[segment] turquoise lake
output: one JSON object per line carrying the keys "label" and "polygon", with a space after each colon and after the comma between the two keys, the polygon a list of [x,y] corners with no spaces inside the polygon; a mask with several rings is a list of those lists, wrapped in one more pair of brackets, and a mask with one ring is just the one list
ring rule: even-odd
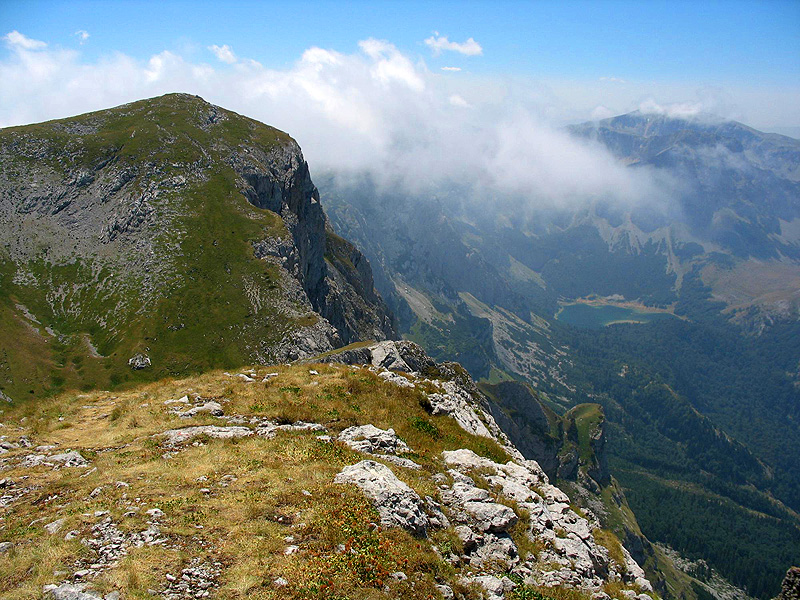
{"label": "turquoise lake", "polygon": [[577,303],[576,304],[566,305],[557,313],[556,318],[560,321],[576,327],[597,329],[622,322],[648,323],[656,320],[677,318],[668,313],[649,312],[641,310],[608,305],[603,307]]}

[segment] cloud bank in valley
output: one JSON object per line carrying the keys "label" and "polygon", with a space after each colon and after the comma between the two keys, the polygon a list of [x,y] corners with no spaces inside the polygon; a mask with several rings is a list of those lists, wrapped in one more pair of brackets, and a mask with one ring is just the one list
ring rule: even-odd
{"label": "cloud bank in valley", "polygon": [[[574,139],[546,121],[547,107],[536,102],[536,94],[513,93],[457,71],[431,71],[422,59],[414,60],[387,41],[372,39],[361,41],[357,52],[347,54],[312,46],[290,67],[279,71],[240,56],[227,44],[209,46],[204,60],[190,60],[167,50],[140,61],[119,52],[88,63],[78,51],[53,47],[15,31],[2,38],[11,52],[0,64],[0,126],[28,123],[86,112],[175,91],[199,94],[209,101],[286,130],[299,141],[314,172],[331,169],[343,174],[371,173],[379,182],[403,185],[418,193],[449,180],[467,183],[484,192],[525,197],[532,202],[558,205],[598,198],[630,204],[654,199],[662,188],[647,171],[626,169],[598,146]],[[481,47],[471,38],[459,45],[436,35],[429,47],[475,55]]]}

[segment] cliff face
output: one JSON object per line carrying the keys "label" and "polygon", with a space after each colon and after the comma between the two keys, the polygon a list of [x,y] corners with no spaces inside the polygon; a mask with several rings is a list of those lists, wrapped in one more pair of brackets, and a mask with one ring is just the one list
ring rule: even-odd
{"label": "cliff face", "polygon": [[[329,225],[299,147],[287,134],[187,95],[175,94],[78,117],[0,131],[0,320],[5,334],[0,335],[0,390],[10,398],[51,393],[67,385],[109,385],[255,361],[278,361],[324,351],[352,341],[386,338],[394,333],[391,315],[373,288],[370,267],[364,259],[330,261]],[[344,241],[354,259],[357,251]]]}

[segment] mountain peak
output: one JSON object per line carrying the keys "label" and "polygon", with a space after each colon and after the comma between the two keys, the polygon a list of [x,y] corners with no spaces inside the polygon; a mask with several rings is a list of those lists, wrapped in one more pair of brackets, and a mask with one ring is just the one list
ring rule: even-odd
{"label": "mountain peak", "polygon": [[[216,367],[232,367],[246,362],[285,360],[362,339],[383,339],[393,331],[389,315],[374,289],[368,261],[347,241],[333,237],[308,167],[296,142],[284,132],[187,94],[169,94],[67,119],[0,130],[0,254],[3,319],[22,342],[12,353],[31,351],[39,359],[10,361],[20,367],[2,387],[12,399],[28,393],[41,394],[74,380],[104,386]],[[56,385],[32,376],[39,370],[53,368]],[[51,337],[67,345],[57,357]],[[127,360],[139,357],[130,364],[151,366],[131,371]],[[64,298],[58,289],[73,290]]]}

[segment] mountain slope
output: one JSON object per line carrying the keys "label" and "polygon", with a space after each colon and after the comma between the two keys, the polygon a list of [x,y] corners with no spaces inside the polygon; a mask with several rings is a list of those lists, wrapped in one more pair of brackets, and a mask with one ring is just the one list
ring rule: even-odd
{"label": "mountain slope", "polygon": [[317,358],[327,362],[250,368],[234,374],[216,372],[184,379],[169,379],[114,394],[94,392],[15,406],[3,414],[2,495],[0,530],[0,594],[10,599],[40,596],[43,588],[56,600],[165,597],[171,600],[182,598],[458,598],[464,600],[589,600],[592,596],[620,600],[652,600],[650,583],[613,534],[602,529],[594,517],[575,508],[533,461],[526,461],[483,409],[485,399],[457,364],[436,364],[412,343],[385,342],[373,345],[358,344]]}
{"label": "mountain slope", "polygon": [[[0,342],[0,391],[15,399],[57,391],[66,385],[105,386],[216,367],[229,367],[257,360],[283,360],[363,339],[382,339],[393,333],[392,319],[374,290],[368,263],[349,242],[333,236],[298,145],[285,133],[185,94],[174,94],[77,117],[0,131],[0,315],[3,324]],[[130,369],[128,361],[139,355],[135,361],[143,369]]]}
{"label": "mountain slope", "polygon": [[[333,174],[320,179],[334,224],[363,248],[375,265],[377,285],[400,317],[401,331],[438,358],[461,360],[473,375],[493,384],[512,378],[532,384],[558,413],[588,401],[602,404],[608,421],[610,470],[629,497],[646,537],[671,545],[694,560],[703,558],[751,595],[767,598],[777,593],[780,574],[797,559],[800,465],[797,454],[786,449],[798,445],[800,335],[800,263],[794,258],[799,210],[797,141],[754,131],[737,123],[710,123],[634,114],[572,129],[609,147],[621,161],[683,184],[665,206],[623,208],[599,200],[561,210],[536,208],[536,197],[491,203],[485,189],[474,195],[459,182],[412,194]],[[608,310],[630,315],[593,328],[568,322],[564,314],[575,304],[598,314]],[[745,533],[733,539],[705,535],[700,522],[734,521]],[[536,412],[510,403],[501,407],[517,417]],[[676,511],[693,525],[683,530],[675,519]],[[407,250],[402,240],[425,240]],[[512,422],[531,435],[537,429]],[[709,209],[710,219],[691,212]],[[764,548],[762,539],[780,540]],[[672,498],[669,507],[657,498]],[[548,454],[535,456],[547,463]]]}

